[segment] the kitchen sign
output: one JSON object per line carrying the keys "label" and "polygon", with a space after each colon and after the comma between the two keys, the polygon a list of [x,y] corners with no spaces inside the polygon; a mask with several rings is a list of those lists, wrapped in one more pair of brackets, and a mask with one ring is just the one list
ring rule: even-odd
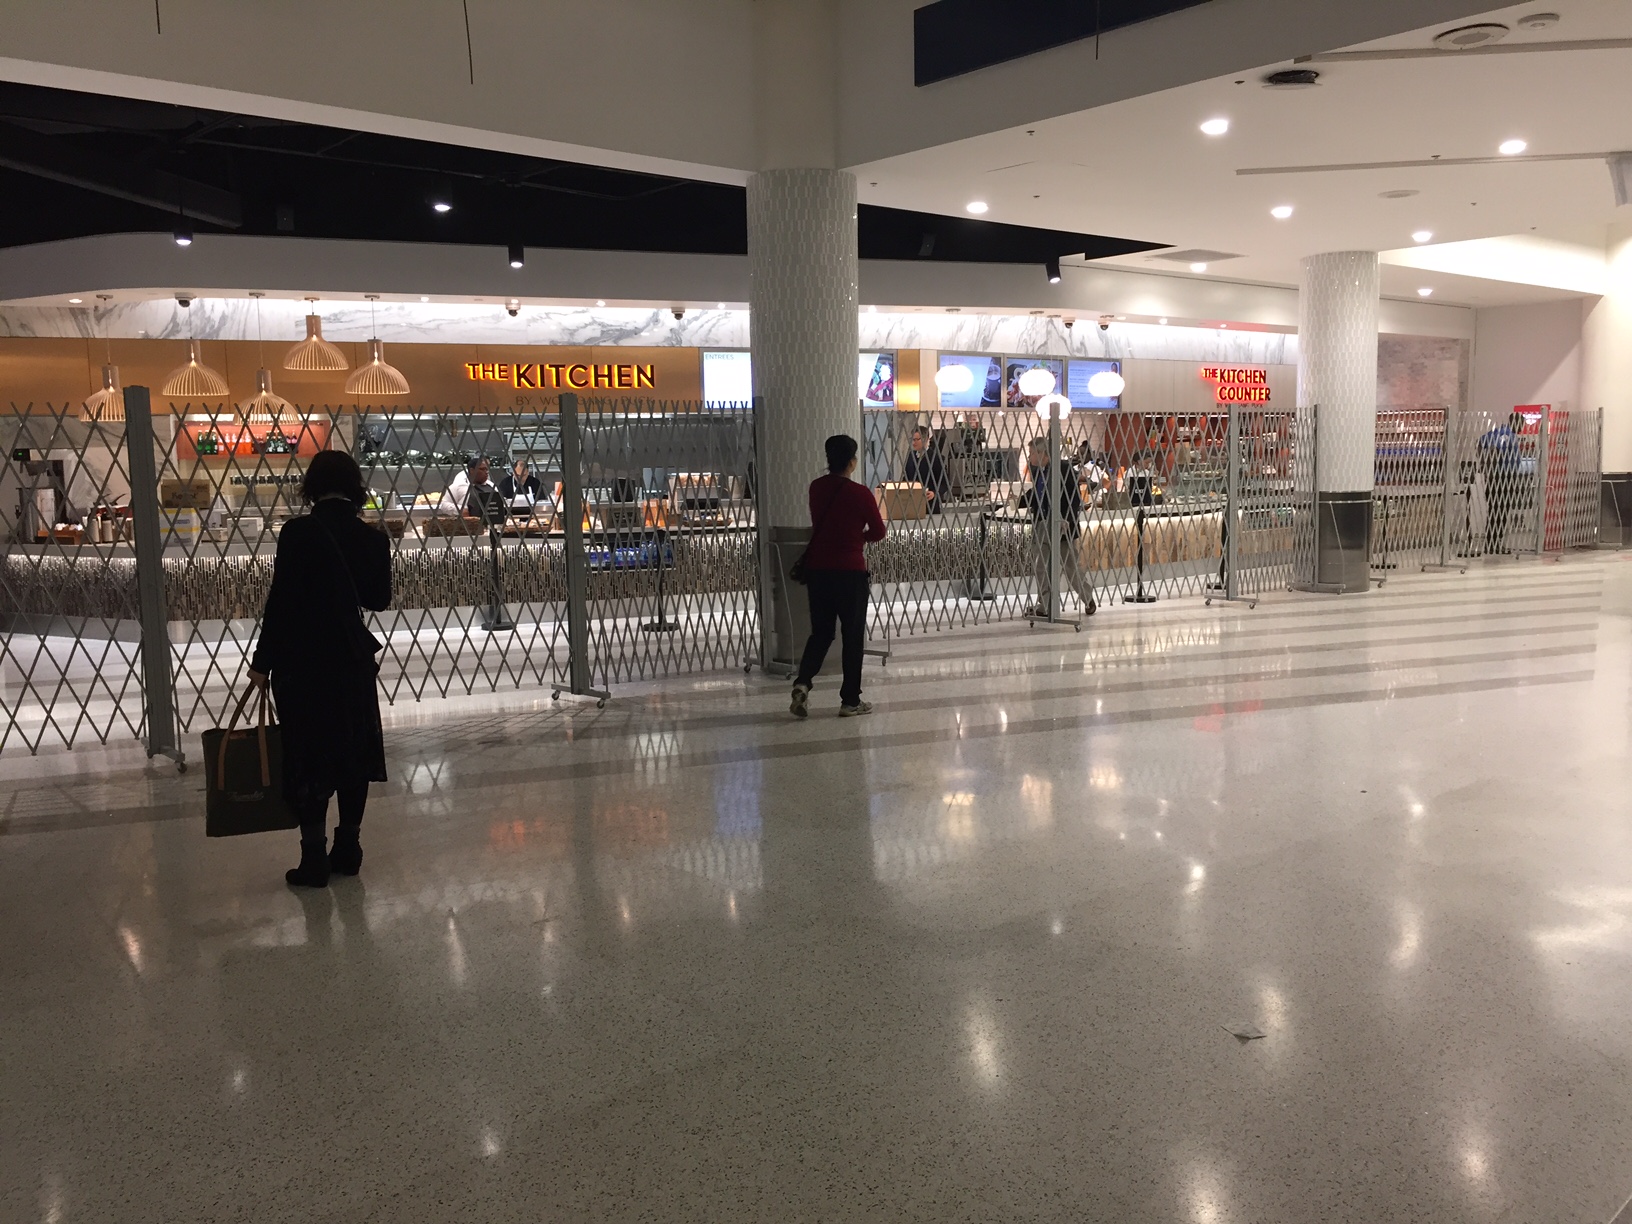
{"label": "the kitchen sign", "polygon": [[470,381],[501,383],[517,389],[534,390],[638,390],[655,389],[655,366],[651,364],[611,364],[532,362],[466,362],[463,366]]}
{"label": "the kitchen sign", "polygon": [[1217,403],[1266,404],[1270,402],[1270,391],[1266,369],[1225,366],[1202,366],[1201,378],[1214,384],[1215,398]]}

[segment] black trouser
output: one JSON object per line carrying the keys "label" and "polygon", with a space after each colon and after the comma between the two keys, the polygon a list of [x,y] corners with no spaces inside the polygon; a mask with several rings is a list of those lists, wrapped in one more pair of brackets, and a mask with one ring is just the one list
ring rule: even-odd
{"label": "black trouser", "polygon": [[[368,781],[343,784],[336,792],[339,826],[355,830],[360,827],[368,795]],[[300,834],[303,842],[323,842],[326,836],[326,821],[329,802],[327,798],[313,804],[301,814]]]}
{"label": "black trouser", "polygon": [[811,630],[804,652],[796,683],[809,687],[820,670],[835,636],[835,623],[841,628],[843,636],[842,653],[843,677],[840,694],[842,704],[852,706],[860,702],[870,576],[864,571],[811,570],[807,575]]}

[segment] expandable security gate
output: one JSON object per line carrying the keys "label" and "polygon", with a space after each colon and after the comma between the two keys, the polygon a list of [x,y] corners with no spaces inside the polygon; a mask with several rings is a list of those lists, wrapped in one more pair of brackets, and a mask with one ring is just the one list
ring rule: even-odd
{"label": "expandable security gate", "polygon": [[[255,638],[281,522],[298,509],[302,460],[331,447],[356,456],[371,492],[365,514],[392,537],[395,600],[371,625],[382,641],[380,688],[388,702],[540,688],[598,694],[614,684],[726,668],[759,658],[762,539],[756,508],[754,405],[562,397],[559,409],[301,408],[247,420],[229,405],[154,405],[132,387],[121,411],[14,407],[0,416],[0,751],[136,736],[163,753],[221,717]],[[1030,514],[1029,451],[1049,430],[1031,409],[863,413],[863,479],[878,492],[891,533],[871,550],[874,632],[907,635],[1024,616],[1042,601],[1053,566],[1063,613],[1153,599],[1246,599],[1313,579],[1316,411],[1240,408],[1164,419],[1119,412],[1076,412],[1061,427],[1061,446],[1077,479],[1063,499],[1058,559]],[[1599,414],[1558,411],[1532,423],[1416,410],[1379,413],[1371,562],[1378,579],[1401,566],[1456,565],[1477,554],[1525,554],[1593,546],[1597,530]]]}

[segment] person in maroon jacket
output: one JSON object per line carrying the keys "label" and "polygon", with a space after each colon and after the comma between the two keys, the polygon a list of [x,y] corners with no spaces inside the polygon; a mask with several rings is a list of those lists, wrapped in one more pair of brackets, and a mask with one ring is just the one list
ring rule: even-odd
{"label": "person in maroon jacket", "polygon": [[857,466],[858,442],[848,435],[833,435],[824,443],[830,473],[810,483],[809,502],[813,531],[804,559],[812,629],[792,691],[791,711],[796,717],[807,718],[809,693],[835,636],[835,622],[843,631],[840,717],[853,717],[871,713],[872,705],[860,699],[869,589],[863,545],[881,540],[887,532],[876,499],[868,488],[850,479]]}

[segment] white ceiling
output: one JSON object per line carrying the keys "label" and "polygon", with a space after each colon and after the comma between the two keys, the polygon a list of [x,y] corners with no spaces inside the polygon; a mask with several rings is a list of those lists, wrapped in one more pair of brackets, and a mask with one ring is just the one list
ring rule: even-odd
{"label": "white ceiling", "polygon": [[[1568,238],[1602,233],[1616,211],[1603,153],[1632,149],[1632,48],[1315,62],[1322,84],[1312,89],[1269,90],[1258,83],[1264,72],[1294,65],[1284,62],[1009,130],[859,166],[864,201],[957,214],[973,198],[989,202],[988,220],[1115,235],[1239,254],[1241,258],[1210,263],[1208,275],[1273,284],[1296,284],[1301,257],[1327,250],[1409,248],[1413,230],[1430,229],[1438,243],[1511,235]],[[1501,45],[1632,37],[1632,5],[1623,0],[1561,0],[1502,8],[1476,19],[1503,22],[1514,30]],[[1384,293],[1404,297],[1429,284],[1436,300],[1478,306],[1569,297],[1570,290],[1505,283],[1499,279],[1389,267],[1384,272]],[[1240,174],[1243,169],[1497,157],[1497,144],[1514,136],[1529,142],[1525,155],[1485,164]],[[1443,24],[1362,48],[1428,48]],[[1542,9],[1562,15],[1559,24],[1536,33],[1519,30],[1516,18]],[[1106,262],[1188,274],[1183,266],[1142,254]],[[1227,135],[1208,138],[1197,125],[1216,115],[1231,120]],[[1275,221],[1269,209],[1286,203],[1296,210],[1290,220]],[[1562,154],[1598,154],[1585,160],[1533,160]],[[1408,199],[1384,199],[1381,192],[1415,191]]]}

